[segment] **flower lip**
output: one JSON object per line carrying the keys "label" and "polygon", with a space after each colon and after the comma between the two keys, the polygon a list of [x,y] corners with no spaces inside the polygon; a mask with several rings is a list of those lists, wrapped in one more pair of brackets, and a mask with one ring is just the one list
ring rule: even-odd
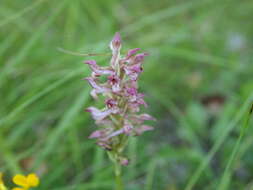
{"label": "flower lip", "polygon": [[131,70],[136,73],[139,73],[143,71],[143,68],[139,65],[135,65],[129,68],[131,69]]}
{"label": "flower lip", "polygon": [[140,97],[138,97],[136,101],[137,104],[142,105],[146,108],[149,106],[147,104],[142,97],[144,96]]}
{"label": "flower lip", "polygon": [[127,94],[132,96],[136,96],[138,93],[136,88],[132,87],[128,88],[127,87],[126,92]]}
{"label": "flower lip", "polygon": [[112,75],[108,76],[108,81],[113,85],[118,83],[120,79],[119,78],[117,75]]}
{"label": "flower lip", "polygon": [[132,131],[133,127],[130,123],[126,123],[123,127],[124,132],[126,135],[130,135],[131,131]]}
{"label": "flower lip", "polygon": [[126,75],[129,76],[130,79],[136,81],[138,79],[139,75],[143,70],[143,69],[140,62],[132,65],[125,65],[123,68],[125,72]]}
{"label": "flower lip", "polygon": [[117,105],[117,101],[113,99],[107,99],[106,102],[107,107],[110,108],[115,107]]}
{"label": "flower lip", "polygon": [[120,86],[121,81],[120,80],[120,79],[117,75],[113,74],[115,75],[111,75],[108,77],[108,81],[109,85],[111,85],[112,92],[117,93],[121,91],[122,90]]}

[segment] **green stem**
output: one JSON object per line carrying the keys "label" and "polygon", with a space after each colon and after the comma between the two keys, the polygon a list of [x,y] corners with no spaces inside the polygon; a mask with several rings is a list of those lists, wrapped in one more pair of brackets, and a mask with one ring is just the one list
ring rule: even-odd
{"label": "green stem", "polygon": [[124,185],[122,179],[121,170],[121,166],[119,162],[118,163],[117,154],[116,156],[115,152],[109,151],[107,151],[107,153],[110,159],[114,164],[115,181],[115,190],[124,190]]}
{"label": "green stem", "polygon": [[124,190],[124,187],[121,174],[121,165],[117,162],[115,162],[115,169],[114,167],[115,173],[115,190]]}

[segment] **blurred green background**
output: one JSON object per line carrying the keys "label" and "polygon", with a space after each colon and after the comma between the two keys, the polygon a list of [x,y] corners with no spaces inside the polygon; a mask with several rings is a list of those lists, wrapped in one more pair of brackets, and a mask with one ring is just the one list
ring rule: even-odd
{"label": "blurred green background", "polygon": [[[253,99],[253,50],[253,2],[248,0],[127,0],[0,0],[0,144],[0,171],[5,172],[5,179],[17,173],[37,172],[41,177],[41,186],[36,189],[65,190],[75,189],[82,190],[90,189],[109,190],[114,188],[113,169],[104,151],[99,148],[87,137],[95,127],[94,122],[84,109],[95,102],[89,96],[90,87],[82,78],[88,76],[90,71],[83,61],[91,58],[67,54],[58,50],[60,48],[82,53],[109,53],[108,44],[116,31],[121,33],[123,40],[123,51],[138,47],[151,54],[146,60],[140,80],[140,90],[146,94],[145,100],[150,104],[147,111],[158,119],[153,125],[156,129],[137,138],[132,138],[126,153],[131,159],[131,164],[123,170],[127,190],[217,190],[244,190],[253,189],[253,152],[252,123],[243,124]],[[102,65],[108,64],[110,57],[94,57]],[[249,127],[241,141],[238,141],[241,127]]]}

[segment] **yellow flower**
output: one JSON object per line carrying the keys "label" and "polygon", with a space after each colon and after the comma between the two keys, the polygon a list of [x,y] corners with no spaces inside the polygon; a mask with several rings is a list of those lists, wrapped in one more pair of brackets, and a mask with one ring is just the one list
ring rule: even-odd
{"label": "yellow flower", "polygon": [[16,187],[11,190],[27,190],[32,187],[35,187],[39,185],[39,179],[36,174],[30,174],[27,176],[22,175],[18,174],[13,177],[13,182],[17,185],[22,186],[20,187]]}
{"label": "yellow flower", "polygon": [[0,173],[0,190],[7,190],[6,185],[5,187],[4,183],[2,179],[2,175],[3,176],[1,172]]}

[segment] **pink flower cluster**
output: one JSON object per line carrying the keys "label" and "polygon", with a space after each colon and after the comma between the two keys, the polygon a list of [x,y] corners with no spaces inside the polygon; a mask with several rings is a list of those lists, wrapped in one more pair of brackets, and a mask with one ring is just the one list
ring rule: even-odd
{"label": "pink flower cluster", "polygon": [[[90,94],[94,99],[98,99],[98,95],[101,94],[105,97],[105,108],[101,109],[94,107],[87,108],[86,111],[90,112],[92,117],[100,128],[92,133],[89,138],[97,138],[97,144],[108,150],[112,150],[116,147],[119,147],[127,136],[132,135],[141,135],[142,133],[153,129],[153,127],[143,124],[144,121],[149,120],[154,120],[154,118],[147,114],[138,114],[141,105],[147,108],[147,105],[143,98],[144,94],[138,92],[138,88],[137,81],[140,74],[143,70],[142,66],[144,59],[148,54],[146,53],[137,53],[140,49],[138,48],[129,50],[124,57],[120,57],[121,41],[120,33],[116,33],[110,44],[110,48],[112,51],[112,56],[109,67],[102,67],[97,65],[96,61],[92,60],[85,61],[92,71],[92,73],[90,77],[85,78],[91,86],[93,88]],[[107,77],[100,77],[103,75]],[[102,79],[106,78],[106,80]]]}

